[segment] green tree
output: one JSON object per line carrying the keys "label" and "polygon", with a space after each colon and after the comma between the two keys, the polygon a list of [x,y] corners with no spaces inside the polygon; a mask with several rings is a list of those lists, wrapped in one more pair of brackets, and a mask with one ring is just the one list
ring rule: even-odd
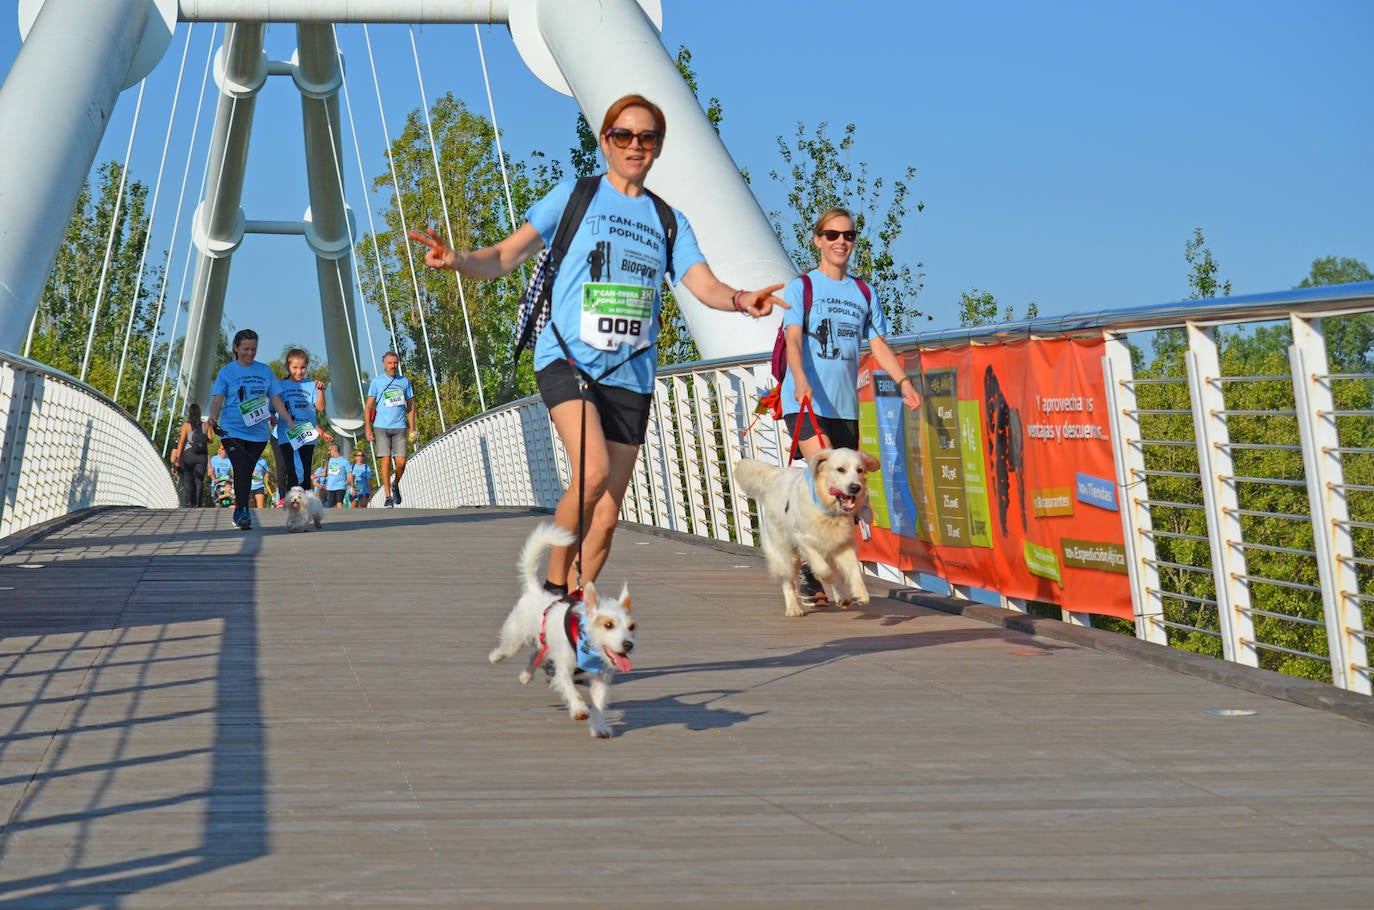
{"label": "green tree", "polygon": [[1185,248],[1185,257],[1191,268],[1188,278],[1189,286],[1192,292],[1188,299],[1208,299],[1215,298],[1219,289],[1222,296],[1229,296],[1231,292],[1231,281],[1220,282],[1217,278],[1219,267],[1205,241],[1201,227],[1196,227],[1192,238],[1188,241]]}
{"label": "green tree", "polygon": [[1297,288],[1304,288],[1369,281],[1374,279],[1374,274],[1364,262],[1350,257],[1327,256],[1313,261],[1309,275],[1298,284]]}
{"label": "green tree", "polygon": [[[80,375],[89,337],[92,350],[85,380],[113,399],[121,362],[125,365],[117,402],[131,412],[137,410],[150,346],[158,346],[158,328],[155,322],[155,293],[163,268],[144,253],[148,238],[147,185],[135,180],[127,180],[120,198],[121,166],[111,161],[97,167],[94,186],[89,179],[80,193],[38,307],[29,357],[75,376]],[[157,376],[148,377],[149,388],[156,386]],[[92,313],[95,317],[95,331],[91,337]]]}
{"label": "green tree", "polygon": [[[1334,370],[1351,373],[1374,373],[1374,314],[1357,314],[1334,318],[1323,321],[1329,357]],[[1298,284],[1298,289],[1368,281],[1374,280],[1374,274],[1364,262],[1353,258],[1328,256],[1314,260],[1309,275]]]}
{"label": "green tree", "polygon": [[[1215,298],[1219,290],[1223,296],[1229,296],[1231,291],[1231,281],[1218,281],[1220,268],[1205,240],[1201,227],[1194,229],[1193,237],[1185,243],[1185,259],[1189,266],[1187,281],[1190,293],[1186,299],[1193,300]],[[1162,330],[1155,335],[1154,348],[1156,368],[1173,370],[1172,375],[1182,375],[1183,361],[1187,345],[1186,332],[1182,328]]]}
{"label": "green tree", "polygon": [[[1142,451],[1150,481],[1151,519],[1158,534],[1155,539],[1162,590],[1180,593],[1182,598],[1164,600],[1167,620],[1198,630],[1172,629],[1168,632],[1172,644],[1220,658],[1219,618],[1212,603],[1216,595],[1210,572],[1211,559],[1200,483],[1195,479],[1200,471],[1195,445],[1151,445]],[[1185,365],[1187,334],[1182,328],[1157,331],[1153,339],[1153,357],[1149,363],[1133,351],[1137,377],[1151,381],[1137,385],[1142,436],[1147,439],[1189,442],[1195,440]],[[1229,295],[1230,283],[1218,281],[1219,265],[1207,245],[1201,229],[1197,227],[1184,249],[1191,299],[1214,298],[1219,290]]]}
{"label": "green tree", "polygon": [[[857,126],[847,123],[838,142],[831,138],[823,121],[812,131],[799,122],[791,143],[780,136],[776,139],[784,167],[770,172],[770,177],[786,189],[787,212],[771,211],[769,217],[792,261],[800,271],[812,268],[816,260],[811,231],[815,217],[832,207],[843,207],[853,213],[859,235],[850,266],[872,284],[887,308],[894,335],[913,330],[922,313],[916,305],[924,274],[919,261],[913,266],[897,258],[893,248],[904,230],[911,203],[910,191],[917,170],[909,165],[895,180],[871,175],[866,161],[852,162],[856,147]],[[923,211],[924,203],[914,202],[915,213]]]}
{"label": "green tree", "polygon": [[[993,294],[975,288],[961,294],[960,307],[960,326],[977,326],[1016,321],[1014,310],[1010,305],[999,311],[999,305]],[[1038,307],[1035,302],[1027,303],[1024,319],[1035,319],[1038,315]]]}
{"label": "green tree", "polygon": [[[1315,549],[1311,522],[1291,518],[1309,513],[1288,354],[1293,337],[1286,321],[1218,334],[1224,396],[1236,494],[1244,539],[1247,581],[1252,605],[1262,611],[1252,615],[1258,643],[1262,667],[1298,676],[1329,681],[1328,646],[1321,595],[1309,589],[1320,584],[1315,559],[1296,554]],[[1216,656],[1221,654],[1211,557],[1195,445],[1151,445],[1144,450],[1160,571],[1162,588],[1182,596],[1165,600],[1166,619],[1187,627],[1168,630],[1171,641],[1181,647]],[[1182,330],[1171,330],[1156,344],[1154,360],[1136,376],[1158,382],[1137,385],[1143,438],[1194,442],[1184,360],[1186,341]],[[1331,377],[1338,415],[1337,426],[1342,446],[1358,451],[1374,445],[1374,428],[1362,417],[1371,406],[1370,384],[1359,375]],[[1332,371],[1360,366],[1369,354],[1358,316],[1324,320]],[[1198,229],[1187,247],[1189,282],[1195,299],[1229,293],[1230,283],[1218,280],[1219,269]],[[1349,277],[1359,281],[1361,262],[1330,258],[1316,261],[1304,287]],[[1346,482],[1353,489],[1368,488],[1374,480],[1374,466],[1365,458],[1346,460]],[[1349,505],[1355,522],[1371,522],[1374,502],[1351,495]],[[1374,543],[1374,535],[1356,526],[1357,548],[1362,552]],[[1368,594],[1374,582],[1367,567],[1361,567],[1361,591]],[[1374,620],[1374,610],[1366,608],[1366,624]]]}
{"label": "green tree", "polygon": [[[438,180],[422,112],[418,108],[408,114],[403,131],[391,146],[400,192],[394,193],[390,169],[373,180],[373,191],[391,195],[383,216],[384,228],[358,245],[363,299],[380,310],[388,327],[394,322],[403,365],[415,388],[419,430],[425,438],[439,434],[441,427],[434,389],[438,388],[449,425],[480,412],[478,381],[490,406],[510,370],[511,331],[528,270],[518,270],[501,281],[461,281],[456,272],[425,269],[421,253],[402,227],[417,231],[432,225],[454,249],[469,250],[491,245],[513,231],[500,166],[494,150],[492,124],[449,93],[437,100],[429,113],[442,170]],[[536,153],[529,164],[506,159],[514,213],[523,212],[562,177],[562,166]],[[518,395],[535,391],[529,357],[522,360],[516,388]],[[467,342],[470,322],[473,346]],[[474,377],[474,353],[479,372]]]}

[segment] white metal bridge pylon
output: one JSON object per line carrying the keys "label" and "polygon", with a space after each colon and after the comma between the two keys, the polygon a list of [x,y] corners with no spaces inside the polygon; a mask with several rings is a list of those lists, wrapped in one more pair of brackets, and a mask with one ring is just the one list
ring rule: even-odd
{"label": "white metal bridge pylon", "polygon": [[[63,237],[58,225],[71,213],[119,92],[148,74],[166,49],[176,20],[230,22],[217,69],[222,92],[210,157],[211,176],[195,223],[199,253],[184,363],[186,401],[206,403],[215,356],[211,349],[221,318],[231,252],[248,231],[304,234],[317,258],[330,365],[354,363],[351,237],[347,208],[340,194],[337,88],[340,70],[331,23],[506,23],[523,59],[535,75],[557,90],[573,95],[588,121],[595,125],[615,98],[634,91],[653,99],[666,112],[670,137],[648,183],[687,214],[714,272],[729,284],[751,288],[787,280],[796,273],[764,214],[659,38],[660,0],[104,0],[20,0],[20,21],[26,40],[0,92],[0,261],[0,351],[19,349]],[[311,209],[303,222],[248,221],[240,206],[254,93],[272,73],[292,74],[303,94]],[[675,290],[698,348],[706,359],[768,351],[781,315],[753,322],[700,306],[680,283]],[[296,22],[299,50],[290,64],[264,61],[261,40],[266,22]],[[361,426],[362,402],[355,382],[332,383],[331,417],[344,429]]]}
{"label": "white metal bridge pylon", "polygon": [[[198,252],[190,304],[180,392],[183,400],[208,406],[210,383],[219,353],[214,348],[222,321],[232,255],[247,233],[302,235],[315,256],[327,355],[335,381],[330,388],[331,425],[356,438],[362,426],[362,399],[357,377],[357,318],[353,290],[351,215],[343,195],[343,166],[338,94],[343,77],[332,28],[326,23],[298,23],[297,48],[293,61],[268,61],[263,51],[264,23],[239,22],[229,25],[215,68],[220,94],[210,146],[207,192],[197,211],[193,231]],[[309,207],[301,221],[246,219],[241,203],[256,96],[271,75],[290,75],[301,94]]]}

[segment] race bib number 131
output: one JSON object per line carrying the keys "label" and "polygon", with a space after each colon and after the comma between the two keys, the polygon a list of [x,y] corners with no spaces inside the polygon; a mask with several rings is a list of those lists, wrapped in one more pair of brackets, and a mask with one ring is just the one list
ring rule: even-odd
{"label": "race bib number 131", "polygon": [[581,338],[584,343],[603,351],[615,351],[624,343],[636,350],[648,347],[650,343],[650,328],[656,291],[653,287],[617,284],[587,283],[583,285],[582,301]]}
{"label": "race bib number 131", "polygon": [[259,395],[238,404],[242,419],[245,426],[254,426],[268,419],[269,413],[268,401],[266,395]]}

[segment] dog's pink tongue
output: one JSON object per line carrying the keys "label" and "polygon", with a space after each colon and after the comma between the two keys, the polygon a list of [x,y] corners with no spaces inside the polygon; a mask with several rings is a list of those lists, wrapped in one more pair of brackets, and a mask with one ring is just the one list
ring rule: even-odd
{"label": "dog's pink tongue", "polygon": [[606,655],[619,672],[629,672],[631,669],[631,663],[627,655],[608,650],[604,650]]}

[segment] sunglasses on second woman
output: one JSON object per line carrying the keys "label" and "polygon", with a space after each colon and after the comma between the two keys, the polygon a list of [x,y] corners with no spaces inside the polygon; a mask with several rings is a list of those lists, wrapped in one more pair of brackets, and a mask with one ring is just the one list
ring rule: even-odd
{"label": "sunglasses on second woman", "polygon": [[830,229],[826,229],[818,232],[818,236],[822,237],[827,241],[833,242],[841,237],[845,240],[852,243],[856,240],[857,235],[857,231],[853,230],[841,231]]}
{"label": "sunglasses on second woman", "polygon": [[657,130],[647,130],[639,132],[634,132],[625,128],[613,127],[607,129],[604,134],[617,148],[624,149],[629,148],[633,140],[638,140],[640,148],[651,151],[656,149],[661,141],[661,132]]}

